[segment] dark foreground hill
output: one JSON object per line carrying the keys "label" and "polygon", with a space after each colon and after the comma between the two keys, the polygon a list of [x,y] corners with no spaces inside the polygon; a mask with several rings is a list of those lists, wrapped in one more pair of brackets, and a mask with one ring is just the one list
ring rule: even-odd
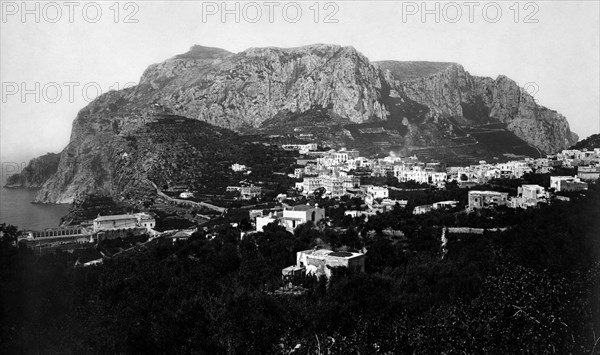
{"label": "dark foreground hill", "polygon": [[[299,226],[294,235],[272,224],[265,231],[239,238],[239,230],[227,224],[206,234],[200,231],[185,241],[172,242],[171,238],[159,238],[130,252],[105,259],[103,265],[74,269],[75,260],[86,261],[99,252],[91,249],[36,256],[31,250],[15,247],[16,229],[0,225],[0,282],[2,314],[0,325],[0,354],[120,354],[125,353],[164,354],[455,354],[595,354],[600,321],[600,188],[595,182],[583,198],[524,211],[501,209],[468,214],[438,211],[418,216],[399,208],[374,216],[367,221],[346,219],[347,230],[321,229],[310,224]],[[337,269],[330,281],[307,278],[302,281],[305,292],[275,292],[281,285],[281,269],[296,262],[296,252],[325,244],[338,248],[367,249],[364,274]],[[445,233],[448,240],[443,253],[440,238],[444,226],[509,227],[503,232],[487,232],[482,235]],[[133,237],[128,240],[100,241],[98,250],[113,250],[140,241]],[[402,237],[392,237],[382,232],[391,228],[402,231]]]}

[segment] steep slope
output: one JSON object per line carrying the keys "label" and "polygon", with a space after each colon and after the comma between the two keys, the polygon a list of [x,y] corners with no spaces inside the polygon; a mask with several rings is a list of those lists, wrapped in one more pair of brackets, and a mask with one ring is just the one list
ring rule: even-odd
{"label": "steep slope", "polygon": [[[403,80],[402,76],[407,70],[398,70],[403,66],[387,62],[379,64],[393,88],[404,94],[410,99],[429,108],[427,118],[437,123],[441,119],[457,116],[466,118],[469,125],[496,123],[503,123],[509,131],[529,144],[547,153],[552,153],[574,144],[578,139],[576,135],[570,131],[566,118],[560,114],[537,104],[531,95],[509,78],[501,76],[495,79],[472,76],[461,66],[457,64],[442,63],[434,67],[429,63],[424,63],[423,67],[427,69],[433,68],[438,70],[422,70],[417,72],[424,75],[419,77],[413,75],[414,79]],[[397,80],[396,75],[401,76]]]}
{"label": "steep slope", "polygon": [[22,170],[20,174],[9,175],[6,182],[6,187],[17,188],[15,187],[32,188],[39,188],[51,177],[56,173],[60,158],[60,154],[48,153],[47,154],[31,160],[27,166]]}
{"label": "steep slope", "polygon": [[141,78],[140,87],[150,86],[161,93],[158,104],[168,107],[175,114],[198,119],[223,127],[239,131],[258,127],[265,120],[282,111],[303,112],[314,106],[330,107],[337,114],[355,122],[363,122],[370,119],[385,119],[387,113],[381,102],[381,91],[384,81],[377,69],[370,65],[369,60],[353,48],[319,44],[289,49],[273,48],[252,48],[240,53],[215,60],[210,65],[192,66],[177,57],[162,64],[150,67]]}
{"label": "steep slope", "polygon": [[[43,185],[36,197],[37,202],[48,202],[71,203],[82,195],[93,194],[113,197],[116,201],[127,200],[136,204],[142,204],[151,201],[156,192],[155,185],[161,188],[165,186],[183,185],[195,189],[214,192],[221,190],[229,183],[230,166],[236,162],[247,163],[246,155],[253,155],[263,159],[269,157],[269,149],[229,130],[213,126],[204,122],[179,116],[157,114],[146,117],[146,122],[138,127],[117,131],[88,123],[89,132],[80,139],[73,140],[61,154],[61,160],[57,173]],[[292,164],[292,160],[285,162],[286,166]]]}
{"label": "steep slope", "polygon": [[396,61],[390,60],[388,61],[382,61],[374,62],[373,64],[378,67],[384,72],[389,71],[395,79],[401,82],[407,82],[421,78],[428,77],[443,71],[456,63],[444,62],[411,61]]}

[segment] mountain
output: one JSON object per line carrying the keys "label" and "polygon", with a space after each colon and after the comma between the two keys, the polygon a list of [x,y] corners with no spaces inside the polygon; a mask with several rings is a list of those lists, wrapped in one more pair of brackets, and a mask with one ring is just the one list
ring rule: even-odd
{"label": "mountain", "polygon": [[204,47],[195,46],[189,51],[197,55],[184,54],[148,68],[140,80],[140,87],[150,87],[159,103],[172,110],[176,114],[205,121],[223,127],[242,132],[247,129],[256,128],[265,120],[283,111],[303,112],[315,106],[330,107],[338,114],[353,122],[361,122],[371,119],[385,120],[387,113],[381,102],[382,90],[385,82],[379,70],[370,64],[368,59],[351,47],[346,47],[319,44],[289,49],[273,48],[251,48],[234,56],[222,51],[219,58],[208,61],[203,55]]}
{"label": "mountain", "polygon": [[[57,172],[43,186],[36,198],[39,202],[70,202],[79,193],[100,193],[122,198],[137,195],[149,189],[148,175],[169,164],[176,152],[187,148],[185,144],[153,146],[148,137],[141,140],[144,150],[132,143],[155,132],[159,140],[161,136],[176,137],[175,129],[181,135],[196,134],[188,130],[203,130],[205,138],[222,136],[231,137],[228,129],[243,135],[283,135],[316,140],[332,147],[358,148],[365,155],[397,151],[403,154],[415,154],[423,158],[442,159],[451,163],[471,163],[483,159],[508,159],[521,156],[538,156],[568,147],[577,140],[562,115],[536,104],[533,98],[511,80],[502,76],[495,79],[472,76],[458,64],[446,63],[388,61],[372,63],[354,48],[334,45],[317,44],[296,48],[252,48],[236,54],[217,48],[194,46],[187,52],[146,68],[137,86],[104,94],[79,112],[74,122],[70,142],[61,154]],[[199,125],[188,123],[179,127],[155,125],[163,116],[196,119]],[[242,135],[222,142],[237,146]],[[161,156],[158,148],[173,151],[170,156]],[[217,146],[203,146],[204,156]],[[200,161],[195,165],[196,171],[207,165]],[[123,165],[123,154],[127,154],[128,165]],[[176,164],[185,164],[179,158]]]}
{"label": "mountain", "polygon": [[569,149],[574,149],[581,150],[583,149],[592,150],[596,148],[600,148],[600,134],[593,134],[585,139],[576,143],[576,144],[570,147]]}

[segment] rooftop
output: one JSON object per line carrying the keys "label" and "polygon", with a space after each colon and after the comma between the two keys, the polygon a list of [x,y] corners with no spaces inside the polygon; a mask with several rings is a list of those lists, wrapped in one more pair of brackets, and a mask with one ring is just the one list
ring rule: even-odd
{"label": "rooftop", "polygon": [[471,190],[473,191],[469,191],[469,195],[472,194],[478,194],[495,195],[500,195],[509,194],[505,192],[491,191],[487,191]]}
{"label": "rooftop", "polygon": [[320,249],[316,250],[307,250],[300,252],[314,257],[321,258],[329,258],[333,257],[340,258],[352,258],[364,255],[365,254],[355,252],[339,251],[334,251],[326,249]]}
{"label": "rooftop", "polygon": [[98,217],[93,221],[100,222],[104,221],[123,220],[132,219],[137,220],[137,218],[135,215],[127,214],[123,214],[121,215],[116,215],[102,216]]}
{"label": "rooftop", "polygon": [[306,211],[315,208],[314,206],[303,204],[305,205],[297,205],[292,207],[292,210],[295,211]]}

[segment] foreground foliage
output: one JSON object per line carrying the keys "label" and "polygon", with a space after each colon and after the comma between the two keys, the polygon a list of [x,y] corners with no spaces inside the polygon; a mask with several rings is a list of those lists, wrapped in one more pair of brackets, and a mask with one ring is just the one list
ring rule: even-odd
{"label": "foreground foliage", "polygon": [[[158,241],[138,253],[106,261],[104,266],[93,268],[72,268],[78,253],[37,256],[13,243],[19,232],[14,227],[2,225],[2,248],[0,252],[1,319],[1,353],[184,353],[215,354],[316,354],[479,353],[580,354],[592,352],[600,334],[600,190],[595,183],[586,196],[569,203],[558,203],[519,215],[486,214],[458,217],[453,212],[415,216],[397,209],[366,222],[352,221],[343,232],[306,225],[293,235],[271,224],[264,233],[253,234],[240,241],[236,230],[225,227],[218,228],[213,239],[199,232],[186,242]],[[295,263],[295,251],[326,245],[367,250],[367,273],[336,272],[331,280],[313,280],[304,284],[308,291],[301,295],[282,295],[272,292],[279,287],[281,268]],[[512,227],[506,231],[481,235],[450,235],[444,259],[440,251],[441,228],[465,217],[460,223],[483,224],[488,217],[499,218]],[[385,235],[383,230],[392,226],[403,230],[406,238],[401,241]]]}

